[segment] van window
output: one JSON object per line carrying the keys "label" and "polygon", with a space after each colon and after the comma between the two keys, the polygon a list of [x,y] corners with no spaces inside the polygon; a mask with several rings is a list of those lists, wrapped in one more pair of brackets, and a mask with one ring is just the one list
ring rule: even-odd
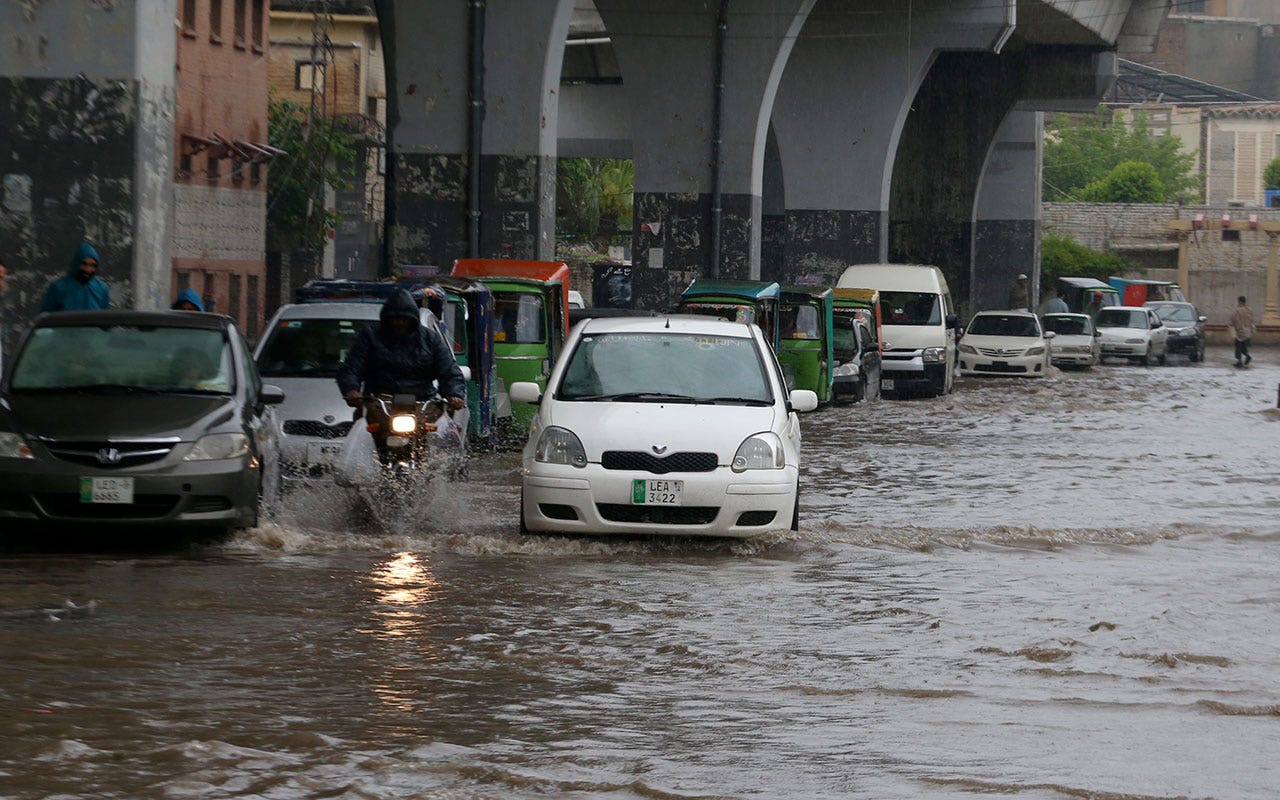
{"label": "van window", "polygon": [[934,326],[942,324],[942,312],[939,294],[908,292],[881,292],[881,312],[882,320],[885,325]]}

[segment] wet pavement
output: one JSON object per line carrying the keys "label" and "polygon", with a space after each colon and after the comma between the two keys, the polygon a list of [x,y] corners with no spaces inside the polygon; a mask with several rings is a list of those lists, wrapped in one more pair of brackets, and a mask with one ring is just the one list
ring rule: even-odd
{"label": "wet pavement", "polygon": [[1275,408],[1280,352],[1262,350],[1249,370],[1233,370],[1227,351],[1211,351],[1208,364],[1149,368],[1109,366],[1039,381],[965,379],[951,398],[833,408],[806,416],[801,532],[741,542],[520,537],[516,532],[516,457],[486,456],[462,491],[433,498],[430,511],[389,531],[368,531],[328,489],[294,497],[277,520],[221,543],[155,553],[17,552],[0,557],[0,798],[641,798],[764,797],[1272,798],[1280,785],[1280,417]]}

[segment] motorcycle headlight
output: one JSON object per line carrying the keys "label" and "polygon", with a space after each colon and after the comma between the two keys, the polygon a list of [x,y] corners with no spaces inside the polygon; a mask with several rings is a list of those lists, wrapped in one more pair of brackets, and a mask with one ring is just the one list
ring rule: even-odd
{"label": "motorcycle headlight", "polygon": [[1146,340],[1141,338],[1133,338],[1127,339],[1125,341],[1126,344],[1142,344],[1146,342]]}
{"label": "motorcycle headlight", "polygon": [[34,458],[29,447],[21,435],[11,432],[0,432],[0,458],[13,458],[30,459]]}
{"label": "motorcycle headlight", "polygon": [[414,432],[416,428],[416,419],[414,415],[406,414],[391,416],[390,423],[392,432],[398,434],[410,434]]}
{"label": "motorcycle headlight", "polygon": [[973,346],[965,344],[960,344],[959,347],[960,352],[968,354],[972,354],[977,355],[977,350]]}
{"label": "motorcycle headlight", "polygon": [[184,461],[221,460],[237,458],[249,453],[249,441],[247,436],[241,433],[209,434],[198,440],[192,450],[184,457]]}
{"label": "motorcycle headlight", "polygon": [[842,377],[857,376],[860,372],[858,363],[850,362],[837,366],[833,371],[833,376]]}
{"label": "motorcycle headlight", "polygon": [[731,468],[736,473],[757,469],[780,469],[784,467],[784,455],[780,438],[772,432],[763,432],[748,437],[740,446],[735,454]]}
{"label": "motorcycle headlight", "polygon": [[945,348],[925,348],[922,352],[922,357],[924,362],[941,362],[945,360]]}
{"label": "motorcycle headlight", "polygon": [[578,437],[567,429],[550,425],[541,432],[535,449],[534,460],[542,463],[565,464],[584,469],[588,462],[585,451]]}
{"label": "motorcycle headlight", "polygon": [[1045,346],[1035,346],[1030,348],[1026,351],[1026,355],[1030,356],[1041,355],[1045,353]]}

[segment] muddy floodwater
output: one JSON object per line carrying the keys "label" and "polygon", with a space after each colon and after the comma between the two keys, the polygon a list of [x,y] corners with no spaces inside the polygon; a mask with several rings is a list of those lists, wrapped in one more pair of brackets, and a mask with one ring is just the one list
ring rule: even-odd
{"label": "muddy floodwater", "polygon": [[521,537],[516,531],[517,459],[510,453],[482,458],[469,484],[437,497],[423,516],[374,533],[360,527],[329,489],[296,495],[277,519],[222,543],[139,553],[25,548],[0,556],[0,798],[19,800],[63,798],[966,798],[1274,798],[1280,795],[1280,412],[1275,411],[1280,353],[1262,350],[1249,370],[1232,369],[1228,352],[1210,351],[1209,363],[1152,368],[1111,366],[1034,381],[965,379],[951,398],[827,409],[804,417],[802,532],[737,543]]}

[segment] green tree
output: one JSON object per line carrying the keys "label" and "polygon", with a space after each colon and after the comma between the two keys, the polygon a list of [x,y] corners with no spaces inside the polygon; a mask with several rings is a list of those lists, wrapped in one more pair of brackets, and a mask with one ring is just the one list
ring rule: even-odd
{"label": "green tree", "polygon": [[1163,201],[1165,197],[1164,188],[1154,167],[1148,163],[1133,161],[1128,161],[1118,165],[1103,178],[1088,185],[1078,192],[1076,196],[1083,202],[1136,203],[1158,203]]}
{"label": "green tree", "polygon": [[1069,115],[1059,114],[1047,127],[1043,161],[1043,196],[1046,201],[1063,202],[1084,201],[1081,191],[1104,180],[1120,165],[1126,162],[1140,162],[1151,166],[1154,170],[1163,194],[1156,202],[1194,202],[1198,196],[1198,178],[1193,174],[1194,156],[1179,149],[1179,140],[1172,136],[1151,136],[1144,113],[1138,114],[1130,128],[1103,106],[1095,112],[1076,123]]}
{"label": "green tree", "polygon": [[591,239],[604,232],[630,231],[632,222],[634,186],[634,164],[631,160],[615,159],[565,158],[557,161],[557,229],[562,236],[572,239]]}
{"label": "green tree", "polygon": [[1264,170],[1263,177],[1265,188],[1270,189],[1280,189],[1280,158],[1276,158],[1269,163]]}
{"label": "green tree", "polygon": [[1046,234],[1041,241],[1041,286],[1048,288],[1053,287],[1059,277],[1089,277],[1104,281],[1109,277],[1123,275],[1130,269],[1125,260],[1116,254],[1097,251],[1080,244],[1067,237]]}
{"label": "green tree", "polygon": [[324,248],[330,232],[341,220],[340,214],[323,203],[325,186],[336,191],[350,188],[349,180],[354,174],[355,138],[332,120],[320,119],[308,126],[306,108],[296,102],[271,96],[268,110],[269,144],[286,152],[274,159],[268,177],[267,247],[273,251],[304,249],[319,250]]}

